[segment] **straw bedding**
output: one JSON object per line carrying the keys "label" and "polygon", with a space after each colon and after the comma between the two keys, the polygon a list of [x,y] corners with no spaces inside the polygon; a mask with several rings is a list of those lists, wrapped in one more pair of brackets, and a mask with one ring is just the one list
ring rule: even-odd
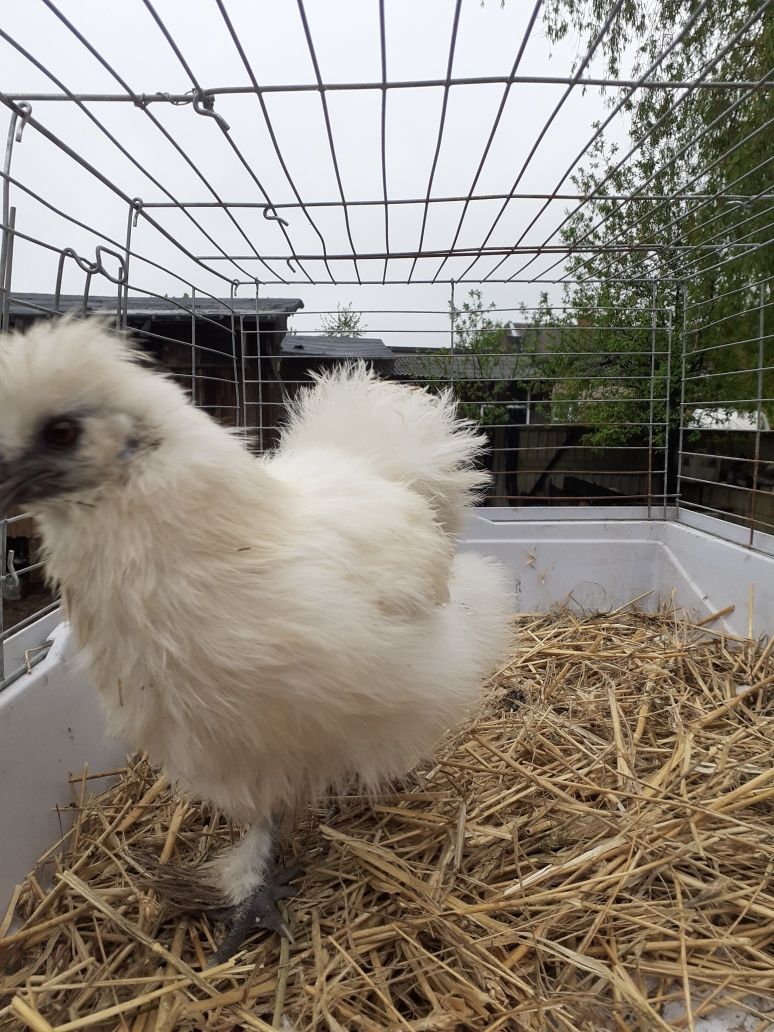
{"label": "straw bedding", "polygon": [[491,680],[483,712],[445,743],[435,760],[383,797],[339,796],[302,816],[287,849],[287,861],[299,860],[306,869],[297,898],[287,904],[294,945],[260,932],[227,966],[204,970],[222,930],[197,912],[181,910],[169,901],[184,882],[180,867],[199,864],[232,838],[234,829],[202,807],[177,797],[143,758],[135,760],[98,796],[105,772],[74,777],[76,825],[48,860],[53,886],[45,889],[43,866],[20,888],[14,902],[23,923],[14,931],[10,911],[0,929],[0,1029],[125,1029],[131,1031],[265,1029],[443,1032],[447,1030],[616,1030],[695,1029],[700,1017],[734,1001],[753,1017],[751,1028],[771,1028],[765,1014],[774,1001],[774,733],[772,648],[723,637],[710,622],[690,627],[668,611],[650,617],[628,607],[606,616],[524,615],[517,618],[511,663]]}

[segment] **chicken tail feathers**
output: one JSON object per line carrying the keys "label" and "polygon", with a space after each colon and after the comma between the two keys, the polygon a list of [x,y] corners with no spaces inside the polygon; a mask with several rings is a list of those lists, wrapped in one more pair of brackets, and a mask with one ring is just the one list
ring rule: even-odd
{"label": "chicken tail feathers", "polygon": [[289,406],[289,419],[280,441],[283,449],[313,446],[332,447],[363,458],[385,478],[407,484],[427,500],[437,521],[451,537],[462,531],[467,511],[490,481],[489,474],[477,464],[488,441],[475,424],[459,417],[451,389],[437,395],[423,389],[381,380],[362,363],[344,365],[329,373],[315,376],[315,387],[300,392]]}

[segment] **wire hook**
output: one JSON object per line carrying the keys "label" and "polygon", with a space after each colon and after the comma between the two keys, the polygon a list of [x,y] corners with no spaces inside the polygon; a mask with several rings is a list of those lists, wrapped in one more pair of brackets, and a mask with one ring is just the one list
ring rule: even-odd
{"label": "wire hook", "polygon": [[214,111],[214,96],[197,90],[193,95],[193,107],[197,114],[203,115],[209,117],[214,118],[221,128],[226,132],[230,132],[230,126],[222,116]]}
{"label": "wire hook", "polygon": [[23,131],[31,115],[32,105],[28,102],[20,102],[16,105],[21,113],[21,119],[16,132],[15,139],[16,143],[21,142]]}
{"label": "wire hook", "polygon": [[20,585],[20,579],[15,567],[15,550],[9,549],[7,553],[6,572],[0,585],[2,588],[3,596],[9,600],[17,598]]}
{"label": "wire hook", "polygon": [[276,221],[280,223],[284,226],[288,226],[289,222],[279,215],[274,205],[265,205],[263,209],[263,215],[266,220],[271,221]]}

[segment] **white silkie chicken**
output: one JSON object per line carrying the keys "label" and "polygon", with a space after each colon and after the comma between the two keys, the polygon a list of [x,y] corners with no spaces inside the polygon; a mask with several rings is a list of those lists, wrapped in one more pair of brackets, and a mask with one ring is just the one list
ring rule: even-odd
{"label": "white silkie chicken", "polygon": [[473,465],[485,439],[456,418],[452,399],[378,380],[359,365],[325,376],[294,405],[278,451],[259,460],[237,438],[189,403],[183,391],[95,320],[46,322],[0,340],[0,510],[20,503],[38,516],[49,578],[61,587],[65,610],[116,732],[160,764],[182,789],[213,804],[247,828],[244,837],[218,861],[212,875],[232,907],[230,932],[217,955],[220,961],[258,924],[280,929],[276,900],[288,892],[272,870],[273,822],[301,801],[354,776],[368,789],[407,771],[476,705],[482,680],[501,659],[506,643],[509,599],[502,569],[478,555],[455,552],[455,539],[486,476]]}

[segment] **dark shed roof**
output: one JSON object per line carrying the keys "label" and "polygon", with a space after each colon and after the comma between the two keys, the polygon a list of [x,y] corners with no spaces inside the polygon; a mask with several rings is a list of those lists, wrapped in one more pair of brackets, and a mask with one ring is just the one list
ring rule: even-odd
{"label": "dark shed roof", "polygon": [[[162,318],[166,320],[190,319],[193,302],[191,298],[159,298],[142,296],[127,298],[128,312],[131,317]],[[232,310],[238,314],[248,316],[256,314],[256,298],[215,299],[197,296],[195,306],[196,313],[210,317],[229,317]],[[54,295],[41,293],[13,293],[10,298],[9,307],[10,314],[17,316],[33,315],[39,312],[55,314]],[[279,316],[296,312],[303,307],[303,302],[296,298],[266,298],[258,298],[258,314],[262,316]],[[88,299],[87,310],[89,314],[113,314],[116,309],[116,295],[108,296],[93,296]],[[65,312],[82,309],[82,295],[63,294],[60,298],[60,311]]]}
{"label": "dark shed roof", "polygon": [[308,358],[388,360],[395,358],[392,351],[381,339],[369,338],[290,334],[286,334],[281,345],[282,356],[302,356]]}

